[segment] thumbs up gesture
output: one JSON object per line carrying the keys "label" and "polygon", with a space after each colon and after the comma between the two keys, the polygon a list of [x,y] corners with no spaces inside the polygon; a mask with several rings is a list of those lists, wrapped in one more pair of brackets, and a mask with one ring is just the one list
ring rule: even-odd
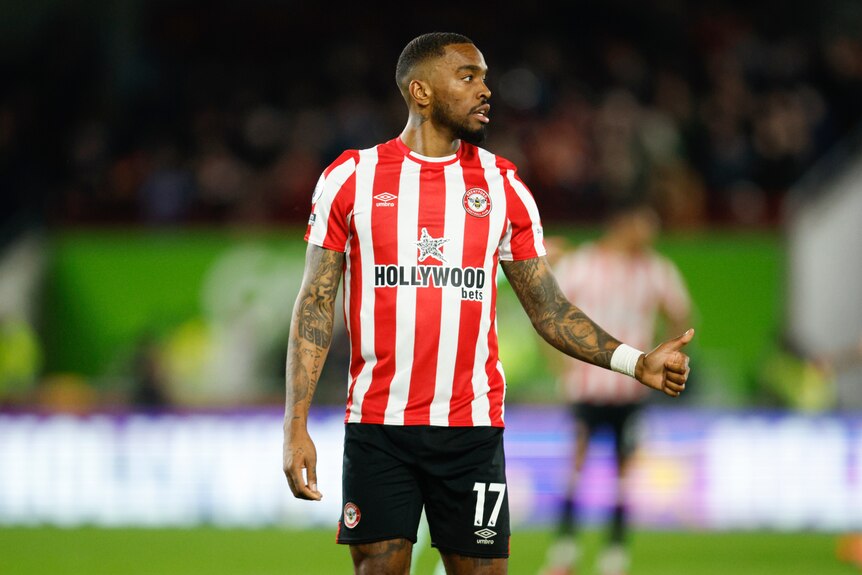
{"label": "thumbs up gesture", "polygon": [[681,349],[694,338],[694,329],[689,329],[679,337],[663,342],[652,351],[643,355],[639,359],[635,368],[635,376],[638,381],[649,387],[660,391],[672,397],[678,397],[684,389],[690,371],[689,366],[689,358]]}

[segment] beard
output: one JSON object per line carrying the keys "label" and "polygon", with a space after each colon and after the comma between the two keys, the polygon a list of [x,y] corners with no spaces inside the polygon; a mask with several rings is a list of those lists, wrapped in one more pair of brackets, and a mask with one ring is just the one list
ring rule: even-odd
{"label": "beard", "polygon": [[476,129],[471,128],[467,123],[466,119],[460,121],[454,117],[454,115],[448,105],[434,101],[431,107],[431,118],[437,125],[447,128],[451,130],[454,138],[462,140],[474,145],[478,145],[484,141],[486,133],[484,125]]}

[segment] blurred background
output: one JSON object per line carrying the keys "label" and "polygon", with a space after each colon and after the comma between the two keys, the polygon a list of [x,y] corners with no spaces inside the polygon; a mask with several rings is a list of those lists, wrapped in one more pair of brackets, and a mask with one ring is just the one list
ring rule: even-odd
{"label": "blurred background", "polygon": [[[87,2],[1,0],[0,13],[0,571],[12,573],[332,573],[349,569],[348,553],[330,544],[339,510],[340,456],[347,353],[343,331],[339,331],[318,390],[312,432],[318,443],[324,504],[310,505],[290,499],[280,467],[284,351],[292,306],[301,276],[311,192],[321,171],[345,148],[365,148],[398,135],[407,114],[394,82],[394,63],[406,42],[427,30],[461,31],[475,41],[489,63],[494,118],[485,147],[515,162],[538,202],[548,236],[572,248],[599,235],[607,210],[623,197],[647,198],[664,221],[657,249],[676,263],[691,294],[697,338],[690,347],[693,376],[685,397],[671,404],[653,396],[645,413],[633,506],[638,528],[633,573],[712,573],[708,558],[738,541],[737,573],[767,573],[773,563],[781,573],[853,573],[853,532],[862,528],[862,29],[862,5],[853,0],[827,0],[817,3],[665,0],[409,5],[350,3],[94,0]],[[555,378],[553,352],[537,339],[511,290],[502,284],[498,311],[501,352],[507,375],[507,436],[513,519],[526,544],[513,539],[513,573],[537,569],[570,456],[572,432]],[[608,503],[612,456],[600,441],[582,488],[596,518]],[[166,532],[158,566],[126,563],[105,546],[151,547]],[[58,526],[103,550],[33,553],[45,541],[56,542]],[[697,537],[678,565],[657,550],[668,531]],[[180,542],[196,537],[207,550],[234,549],[222,559],[203,560]],[[320,567],[299,550],[314,546],[333,563]],[[255,552],[248,555],[215,539],[225,532]]]}

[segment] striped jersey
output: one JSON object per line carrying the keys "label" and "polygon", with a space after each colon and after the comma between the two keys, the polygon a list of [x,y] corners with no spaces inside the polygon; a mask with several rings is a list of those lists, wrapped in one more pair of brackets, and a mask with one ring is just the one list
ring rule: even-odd
{"label": "striped jersey", "polygon": [[[661,312],[672,318],[684,318],[689,315],[690,298],[680,273],[670,260],[650,249],[636,256],[606,248],[597,243],[589,243],[560,257],[555,266],[555,275],[563,293],[600,326],[619,340],[644,351],[652,349],[656,334],[656,321]],[[565,357],[561,381],[565,395],[569,401],[597,404],[620,404],[642,401],[650,390],[631,377]]]}
{"label": "striped jersey", "polygon": [[499,260],[521,260],[545,255],[539,212],[529,190],[519,178],[512,163],[485,150],[462,141],[456,154],[435,159],[414,153],[398,138],[372,148],[346,151],[323,172],[314,192],[306,240],[315,245],[345,253],[344,284],[344,315],[350,346],[346,423],[452,426],[504,426],[505,377],[499,360],[496,327],[496,279]]}

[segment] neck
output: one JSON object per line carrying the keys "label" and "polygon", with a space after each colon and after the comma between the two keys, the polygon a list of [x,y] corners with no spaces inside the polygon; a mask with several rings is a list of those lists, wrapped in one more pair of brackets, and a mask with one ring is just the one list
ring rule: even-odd
{"label": "neck", "polygon": [[615,234],[605,235],[599,243],[606,249],[626,254],[632,256],[636,255],[642,252],[642,248],[634,243],[629,241],[625,238]]}
{"label": "neck", "polygon": [[442,130],[429,119],[411,113],[405,128],[399,136],[406,146],[418,154],[431,157],[444,157],[456,153],[460,146],[460,140],[452,136],[451,132]]}

